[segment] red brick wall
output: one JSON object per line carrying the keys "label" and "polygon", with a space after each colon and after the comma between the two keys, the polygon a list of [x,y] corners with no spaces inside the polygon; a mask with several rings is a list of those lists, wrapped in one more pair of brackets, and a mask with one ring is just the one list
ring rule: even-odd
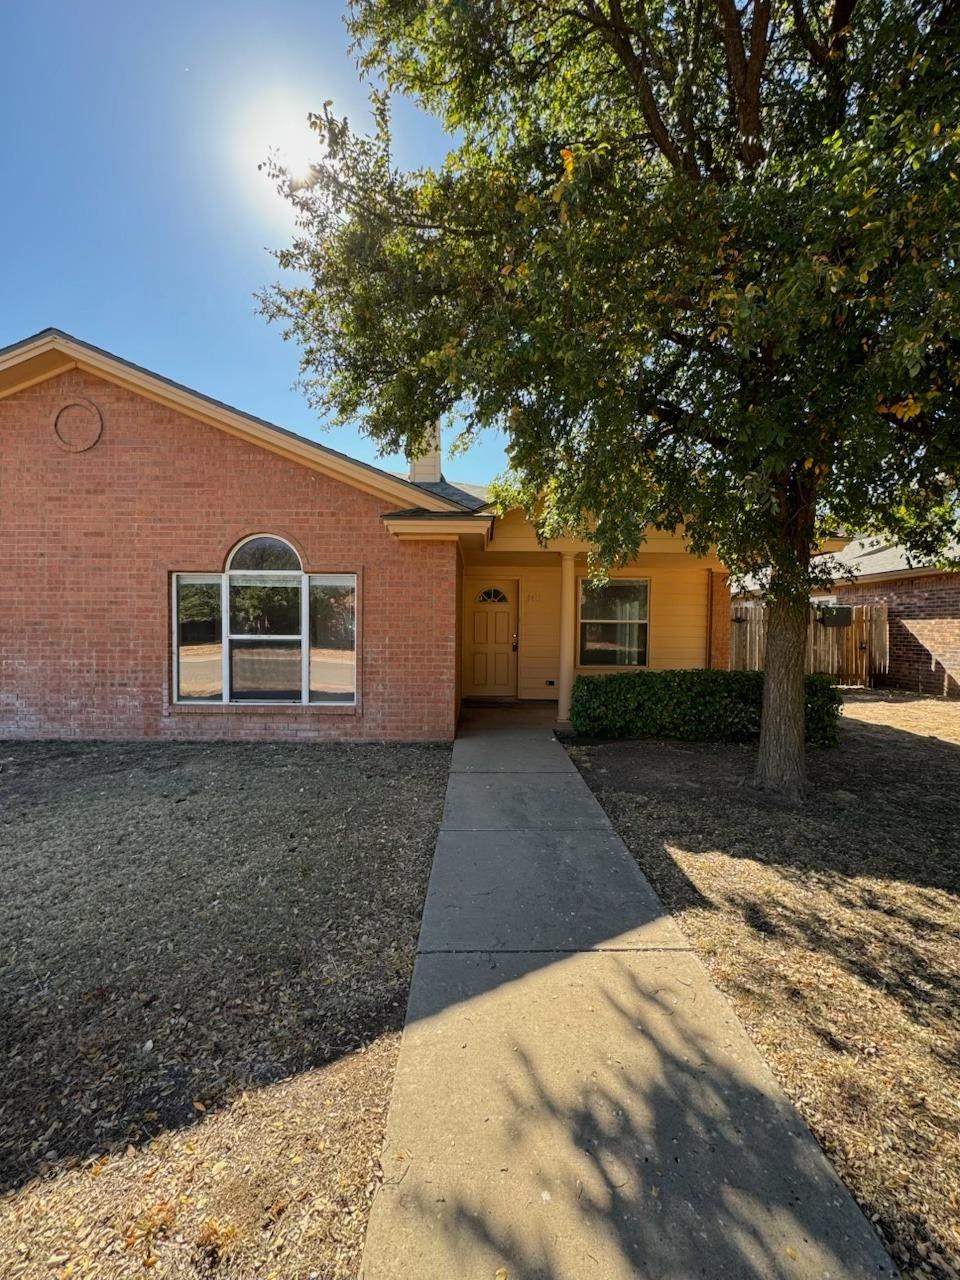
{"label": "red brick wall", "polygon": [[728,670],[730,665],[731,623],[731,597],[728,574],[716,571],[708,571],[710,575],[709,599],[710,603],[708,668],[715,670]]}
{"label": "red brick wall", "polygon": [[885,582],[837,584],[837,596],[841,603],[885,602],[888,607],[890,656],[888,674],[876,677],[876,683],[884,686],[940,695],[960,696],[960,572],[897,579]]}
{"label": "red brick wall", "polygon": [[[0,736],[424,740],[452,738],[456,711],[456,545],[398,541],[386,532],[379,517],[391,505],[97,378],[73,371],[0,401]],[[177,571],[219,571],[235,542],[256,531],[278,534],[295,544],[308,571],[359,574],[358,708],[172,707],[170,573]],[[59,409],[80,396],[96,403],[103,417],[100,441],[86,451],[68,452],[56,441],[52,424]]]}

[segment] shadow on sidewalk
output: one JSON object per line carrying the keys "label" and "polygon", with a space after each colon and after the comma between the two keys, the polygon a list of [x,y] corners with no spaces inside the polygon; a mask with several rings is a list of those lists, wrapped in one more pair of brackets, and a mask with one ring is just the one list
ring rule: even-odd
{"label": "shadow on sidewalk", "polygon": [[[492,1143],[502,1145],[499,1179],[470,1181],[470,1152],[452,1175],[445,1165],[435,1190],[414,1163],[395,1191],[401,1216],[430,1259],[424,1274],[441,1275],[444,1262],[462,1258],[512,1280],[688,1280],[693,1277],[781,1278],[894,1276],[895,1268],[791,1106],[786,1103],[751,1050],[743,1053],[742,1032],[720,999],[690,983],[673,961],[639,977],[631,963],[618,959],[583,985],[582,1003],[598,1007],[606,1043],[620,1045],[615,1057],[582,1043],[582,1052],[560,1061],[545,1057],[532,1035],[519,1034],[502,1002],[504,988],[478,978],[466,1027],[502,1026],[503,1043],[481,1041],[497,1065],[498,1086],[486,1103]],[[454,1119],[467,1084],[450,1080],[450,1097],[435,1100],[441,1126]],[[512,977],[530,985],[534,1005],[544,980],[531,956]],[[548,983],[565,967],[576,975],[580,957],[560,961]]]}

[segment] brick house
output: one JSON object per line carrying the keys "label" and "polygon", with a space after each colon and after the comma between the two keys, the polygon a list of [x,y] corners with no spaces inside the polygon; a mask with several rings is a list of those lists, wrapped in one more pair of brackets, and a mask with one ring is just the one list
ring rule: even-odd
{"label": "brick house", "polygon": [[[877,685],[935,695],[960,696],[960,571],[949,571],[911,561],[901,546],[876,538],[855,540],[834,557],[844,572],[836,578],[829,598],[840,604],[886,603],[888,611],[889,641],[889,665],[886,674],[874,678]],[[951,554],[960,556],[960,547],[955,547]]]}
{"label": "brick house", "polygon": [[682,532],[653,531],[636,560],[598,588],[586,579],[586,544],[569,538],[542,546],[520,512],[495,515],[481,490],[444,481],[437,449],[400,477],[266,423],[53,329],[0,351],[0,736],[444,740],[454,735],[462,698],[554,701],[565,720],[576,672],[728,665],[729,593],[722,564],[690,554]]}

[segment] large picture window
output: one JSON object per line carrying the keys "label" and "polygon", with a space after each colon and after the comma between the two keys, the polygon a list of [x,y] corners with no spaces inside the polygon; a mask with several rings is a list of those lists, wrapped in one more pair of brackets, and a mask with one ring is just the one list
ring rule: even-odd
{"label": "large picture window", "polygon": [[580,666],[645,667],[648,659],[649,585],[645,580],[612,579],[603,584],[594,584],[582,578],[580,590],[579,659]]}
{"label": "large picture window", "polygon": [[223,574],[177,574],[174,580],[176,701],[181,702],[354,704],[356,700],[356,576],[351,574],[305,574],[296,551],[281,539],[257,535],[236,547]]}

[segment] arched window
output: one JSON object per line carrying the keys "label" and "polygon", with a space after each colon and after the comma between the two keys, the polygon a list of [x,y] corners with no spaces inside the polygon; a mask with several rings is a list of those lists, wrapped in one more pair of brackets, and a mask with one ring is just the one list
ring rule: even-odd
{"label": "arched window", "polygon": [[302,568],[299,556],[287,542],[273,536],[257,535],[240,542],[230,556],[228,563],[228,571],[289,571],[300,572]]}
{"label": "arched window", "polygon": [[505,604],[509,602],[505,593],[501,589],[490,587],[479,592],[476,598],[476,603],[482,604],[487,603]]}
{"label": "arched window", "polygon": [[182,702],[343,704],[355,702],[356,576],[352,574],[305,574],[299,555],[284,539],[262,533],[243,540],[230,554],[224,574],[179,574],[175,576],[175,623],[176,700]]}

